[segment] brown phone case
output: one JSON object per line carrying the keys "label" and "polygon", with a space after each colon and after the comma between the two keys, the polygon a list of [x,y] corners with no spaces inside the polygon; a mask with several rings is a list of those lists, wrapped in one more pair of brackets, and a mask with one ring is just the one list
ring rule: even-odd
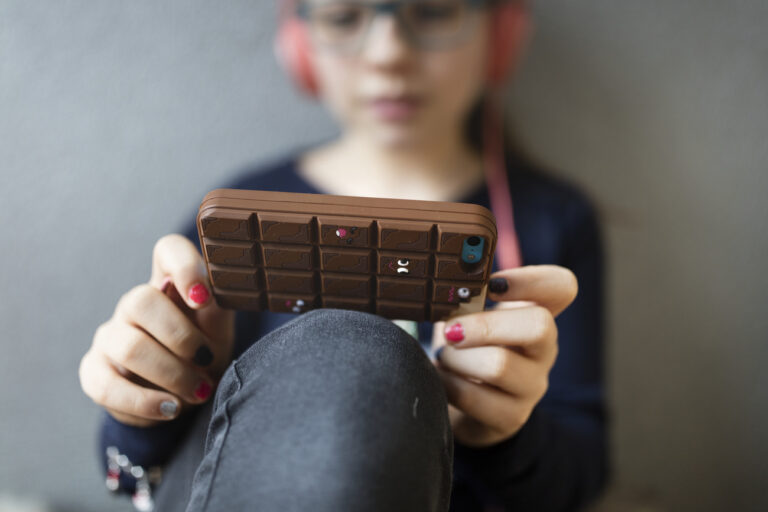
{"label": "brown phone case", "polygon": [[496,220],[489,210],[479,205],[459,203],[230,189],[216,189],[205,195],[197,216],[198,232],[215,298],[220,306],[230,309],[300,313],[317,308],[335,308],[365,311],[393,319],[438,321],[457,315],[483,310],[496,242]]}

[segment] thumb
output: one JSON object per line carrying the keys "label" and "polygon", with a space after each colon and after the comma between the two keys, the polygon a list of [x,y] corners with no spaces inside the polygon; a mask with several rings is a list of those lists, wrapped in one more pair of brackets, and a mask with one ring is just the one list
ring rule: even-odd
{"label": "thumb", "polygon": [[198,327],[211,341],[211,349],[215,355],[214,363],[210,369],[211,375],[217,378],[225,371],[233,355],[235,332],[235,311],[221,308],[213,300],[210,306],[194,312],[195,323]]}

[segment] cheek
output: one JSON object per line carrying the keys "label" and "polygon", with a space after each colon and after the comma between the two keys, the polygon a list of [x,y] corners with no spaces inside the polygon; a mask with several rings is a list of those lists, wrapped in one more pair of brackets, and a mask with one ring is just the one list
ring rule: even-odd
{"label": "cheek", "polygon": [[352,115],[354,95],[353,87],[354,81],[353,67],[337,58],[318,55],[314,62],[314,69],[319,84],[321,101],[327,106],[335,117],[341,121],[348,120]]}
{"label": "cheek", "polygon": [[432,95],[438,115],[446,122],[449,117],[460,123],[484,88],[486,81],[486,46],[482,40],[476,40],[471,44],[453,51],[435,55],[431,58],[425,60],[425,74],[428,78]]}
{"label": "cheek", "polygon": [[[434,94],[435,99],[439,101],[439,109],[452,117],[463,116],[470,108],[484,87],[484,67],[476,62],[469,63],[464,66],[457,68],[449,65],[435,70],[432,90]],[[456,69],[461,69],[461,72],[456,72]]]}

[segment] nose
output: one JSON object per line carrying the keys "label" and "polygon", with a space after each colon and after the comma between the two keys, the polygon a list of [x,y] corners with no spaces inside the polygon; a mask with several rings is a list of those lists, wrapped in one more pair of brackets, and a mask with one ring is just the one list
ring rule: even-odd
{"label": "nose", "polygon": [[386,68],[399,66],[406,62],[411,52],[411,48],[403,33],[403,29],[393,13],[377,15],[373,21],[362,52],[362,57],[369,65]]}

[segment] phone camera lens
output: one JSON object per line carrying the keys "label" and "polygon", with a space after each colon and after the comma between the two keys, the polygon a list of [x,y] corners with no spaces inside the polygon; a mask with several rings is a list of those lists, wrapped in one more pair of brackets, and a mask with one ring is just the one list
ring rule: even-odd
{"label": "phone camera lens", "polygon": [[480,238],[476,236],[471,236],[473,237],[469,237],[467,241],[468,245],[473,246],[477,246],[481,243],[481,239]]}

